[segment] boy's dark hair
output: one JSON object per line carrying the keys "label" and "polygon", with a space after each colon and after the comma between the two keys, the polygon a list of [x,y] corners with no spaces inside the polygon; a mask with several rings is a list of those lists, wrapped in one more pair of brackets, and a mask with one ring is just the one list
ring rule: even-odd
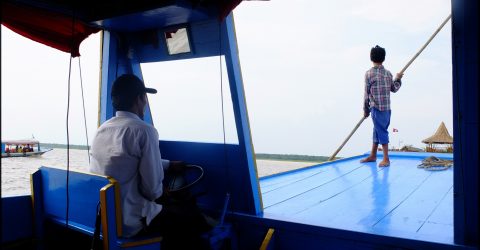
{"label": "boy's dark hair", "polygon": [[377,63],[383,63],[385,59],[386,52],[385,49],[377,45],[371,49],[370,56],[371,61]]}
{"label": "boy's dark hair", "polygon": [[142,80],[141,80],[136,76],[132,74],[124,74],[116,79],[113,84],[111,94],[113,107],[118,111],[128,111],[133,106],[135,101],[137,97],[146,93],[156,93],[157,91],[151,88],[146,88]]}

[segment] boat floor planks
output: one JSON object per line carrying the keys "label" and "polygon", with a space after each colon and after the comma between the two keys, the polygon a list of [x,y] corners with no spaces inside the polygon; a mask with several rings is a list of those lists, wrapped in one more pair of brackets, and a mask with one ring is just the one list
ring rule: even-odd
{"label": "boat floor planks", "polygon": [[[263,217],[300,223],[398,237],[423,240],[449,244],[453,243],[453,168],[443,171],[427,171],[417,167],[423,159],[431,154],[426,153],[406,154],[394,154],[390,155],[391,161],[390,167],[382,168],[377,166],[379,161],[370,163],[360,163],[358,156],[345,161],[327,163],[266,178],[260,180],[264,209]],[[452,158],[452,154],[445,154],[441,157]]]}

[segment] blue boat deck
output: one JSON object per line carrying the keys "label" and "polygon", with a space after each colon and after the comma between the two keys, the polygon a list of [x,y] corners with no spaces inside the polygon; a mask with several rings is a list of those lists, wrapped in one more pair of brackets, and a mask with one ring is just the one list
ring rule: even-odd
{"label": "blue boat deck", "polygon": [[349,230],[374,234],[448,244],[453,244],[453,167],[442,171],[428,171],[417,167],[425,157],[433,156],[445,159],[453,159],[453,154],[410,153],[391,152],[390,156],[391,166],[386,168],[379,168],[378,163],[362,163],[358,161],[366,155],[344,159],[262,178],[260,180],[264,211],[263,217],[272,219],[324,227]]}

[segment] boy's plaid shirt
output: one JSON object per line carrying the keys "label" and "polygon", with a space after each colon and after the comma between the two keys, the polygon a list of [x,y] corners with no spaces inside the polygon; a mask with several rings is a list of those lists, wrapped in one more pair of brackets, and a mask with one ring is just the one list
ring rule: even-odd
{"label": "boy's plaid shirt", "polygon": [[363,106],[364,111],[368,113],[370,112],[370,108],[374,107],[381,111],[390,110],[390,92],[397,92],[401,86],[401,80],[399,79],[392,80],[392,74],[381,65],[379,66],[375,66],[366,72],[365,79],[364,108]]}

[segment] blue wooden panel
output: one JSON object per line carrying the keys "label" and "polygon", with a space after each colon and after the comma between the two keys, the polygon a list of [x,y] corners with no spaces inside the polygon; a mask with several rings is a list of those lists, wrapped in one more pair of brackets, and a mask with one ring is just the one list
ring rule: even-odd
{"label": "blue wooden panel", "polygon": [[230,192],[230,208],[229,210],[251,214],[255,214],[255,207],[252,192],[253,192],[246,161],[245,156],[240,149],[239,145],[206,143],[186,142],[160,141],[160,147],[162,158],[173,160],[181,160],[187,163],[200,165],[205,169],[204,178],[192,192],[201,192],[206,191],[206,194],[198,199],[199,204],[207,209],[218,210],[222,209],[227,192]]}
{"label": "blue wooden panel", "polygon": [[114,116],[114,111],[111,102],[111,98],[110,93],[113,82],[117,75],[117,69],[116,65],[117,55],[117,42],[115,37],[112,32],[106,31],[102,31],[102,44],[101,71],[101,78],[99,98],[99,109],[98,126],[110,118]]}
{"label": "blue wooden panel", "polygon": [[[143,77],[140,66],[137,59],[137,54],[135,49],[128,51],[129,46],[128,42],[132,42],[132,38],[130,38],[124,34],[119,33],[112,31],[104,31],[102,37],[102,62],[101,81],[99,97],[99,121],[98,126],[114,116],[116,111],[112,105],[111,94],[111,90],[113,83],[117,77],[127,73],[132,73],[136,75],[141,79],[143,79]],[[153,124],[151,117],[150,108],[148,104],[147,105],[145,115],[145,121],[148,123]],[[119,47],[119,38],[123,44],[123,45]],[[127,58],[128,52],[132,58]]]}
{"label": "blue wooden panel", "polygon": [[240,249],[255,249],[259,247],[268,228],[274,228],[276,233],[275,240],[275,249],[373,249],[473,249],[463,246],[425,241],[421,239],[412,239],[361,232],[351,231],[325,227],[314,225],[310,225],[286,221],[239,214],[234,214],[231,218],[240,229],[239,236]]}
{"label": "blue wooden panel", "polygon": [[159,42],[155,44],[149,43],[145,43],[140,36],[130,38],[131,42],[134,47],[137,59],[141,63],[164,61],[179,60],[205,57],[212,56],[217,56],[224,53],[223,49],[220,46],[220,30],[221,24],[217,18],[200,22],[190,23],[187,25],[178,27],[187,27],[192,52],[173,55],[169,55],[164,35],[164,31],[171,28],[152,30],[150,36],[156,36]]}
{"label": "blue wooden panel", "polygon": [[[76,222],[89,227],[86,229],[93,232],[95,220],[97,204],[99,200],[99,189],[108,184],[109,180],[105,177],[93,175],[74,172],[70,172],[69,177],[69,206],[68,221],[74,224]],[[45,167],[40,167],[40,171],[43,181],[42,185],[43,209],[46,216],[54,218],[60,221],[65,221],[66,217],[67,198],[66,193],[66,186],[67,174],[65,170]]]}
{"label": "blue wooden panel", "polygon": [[[150,106],[148,100],[148,98],[150,94],[147,94],[147,104],[145,108],[145,111],[143,120],[147,123],[153,125],[153,123]],[[143,76],[140,65],[138,62],[133,63],[132,61],[132,73],[138,77],[143,81]],[[149,83],[145,83],[146,86],[149,87]]]}
{"label": "blue wooden panel", "polygon": [[[445,202],[445,200],[453,201],[453,196],[451,192],[453,185],[453,170],[450,169],[446,171],[431,172],[431,174],[405,201],[401,203],[373,226],[375,231],[385,231],[390,229],[394,225],[397,230],[413,233],[424,236],[424,237],[434,235],[436,240],[439,239],[448,243],[453,243],[453,202]],[[433,224],[440,223],[431,219],[431,215],[435,213],[442,202],[451,206],[443,208],[449,210],[437,210],[441,212],[442,222],[441,227],[437,228]],[[425,224],[428,228],[424,228]]]}
{"label": "blue wooden panel", "polygon": [[[449,237],[452,237],[454,234],[453,219],[453,213],[452,209],[453,205],[453,188],[452,187],[443,197],[435,211],[430,215],[428,219],[422,226],[418,231],[421,234],[446,235]],[[452,240],[451,238],[447,240]]]}
{"label": "blue wooden panel", "polygon": [[16,196],[12,197],[2,197],[1,204],[2,216],[1,220],[2,230],[2,244],[13,241],[29,238],[31,238],[33,234],[33,218],[32,201],[31,196]]}
{"label": "blue wooden panel", "polygon": [[321,167],[317,168],[312,168],[306,169],[293,177],[291,177],[287,175],[282,175],[275,178],[261,179],[261,183],[260,181],[262,195],[264,195],[268,193],[278,189],[292,184],[296,182],[301,181],[306,178],[311,178],[317,175],[326,171],[328,171],[329,167],[319,168]]}
{"label": "blue wooden panel", "polygon": [[[271,208],[275,211],[282,211],[282,214],[289,213],[294,213],[299,212],[293,207],[298,206],[302,207],[311,202],[316,203],[318,198],[319,200],[328,198],[329,194],[322,191],[326,189],[334,190],[332,185],[337,185],[337,180],[344,178],[349,178],[353,176],[356,178],[364,178],[371,173],[368,169],[359,167],[349,168],[337,168],[330,166],[328,171],[322,172],[316,175],[310,176],[295,182],[290,185],[282,187],[270,192],[264,194],[263,198],[265,209],[278,205],[276,208]],[[321,197],[314,198],[312,201],[304,200],[312,193],[317,193],[317,191],[322,193]],[[335,192],[338,192],[343,189],[348,188],[341,184],[338,191],[335,188]],[[284,208],[285,204],[289,208]],[[269,212],[273,210],[267,210],[265,212]],[[284,203],[284,205],[279,204]]]}
{"label": "blue wooden panel", "polygon": [[[111,95],[111,91],[113,83],[118,77],[124,74],[133,74],[143,80],[141,69],[136,56],[135,50],[128,51],[129,46],[127,42],[130,42],[131,39],[122,34],[108,31],[104,31],[103,35],[102,52],[102,63],[101,82],[99,98],[100,98],[99,117],[99,125],[114,116],[116,111],[112,104]],[[153,124],[151,116],[149,104],[147,103],[144,120],[149,124]],[[123,44],[122,47],[118,47],[119,38]],[[119,49],[123,53],[118,53]]]}
{"label": "blue wooden panel", "polygon": [[206,19],[217,18],[218,12],[217,8],[210,8],[208,9],[197,4],[193,4],[187,1],[175,1],[175,5],[170,4],[164,7],[127,15],[111,18],[105,20],[97,21],[96,23],[108,29],[123,31],[128,31],[143,30],[158,27],[163,27],[181,24],[184,23],[193,22]]}
{"label": "blue wooden panel", "polygon": [[240,148],[244,153],[247,162],[247,166],[252,193],[254,201],[255,213],[258,214],[262,212],[263,208],[260,192],[260,186],[258,180],[257,168],[255,159],[255,155],[249,121],[246,100],[240,63],[238,47],[234,25],[233,14],[231,14],[226,17],[222,27],[222,45],[225,49],[225,60],[228,72],[232,103],[235,117],[236,128],[239,142]]}

